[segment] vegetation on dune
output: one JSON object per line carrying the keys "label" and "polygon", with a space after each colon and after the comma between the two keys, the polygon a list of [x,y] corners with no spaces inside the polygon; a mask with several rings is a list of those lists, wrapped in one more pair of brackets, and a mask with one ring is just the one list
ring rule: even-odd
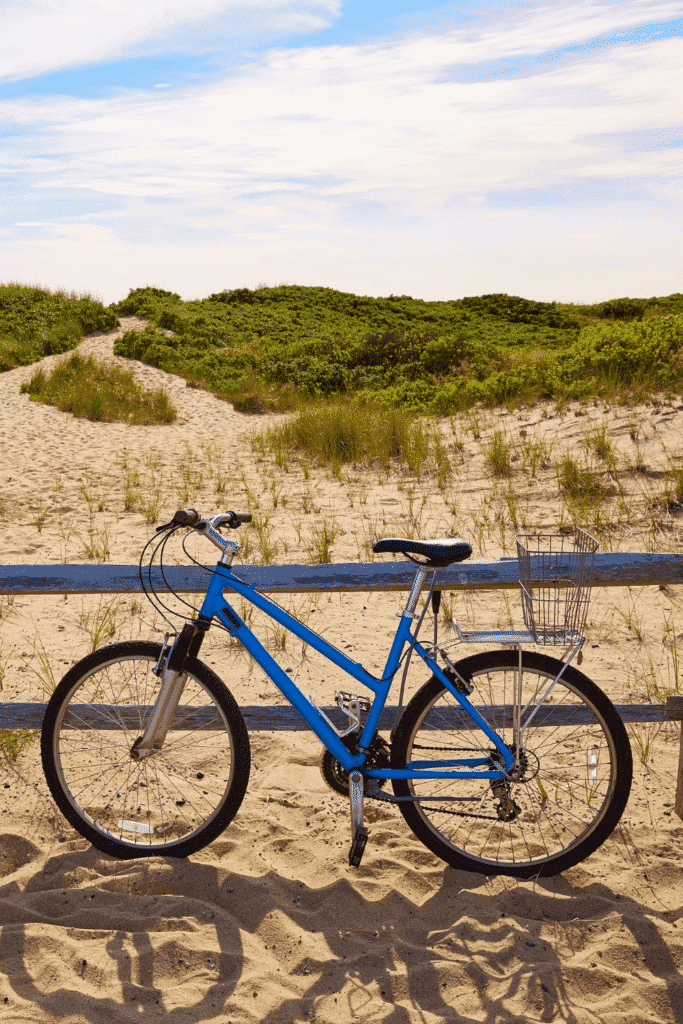
{"label": "vegetation on dune", "polygon": [[46,289],[9,283],[0,287],[0,372],[37,361],[48,355],[65,352],[75,347],[82,336],[98,331],[107,331],[117,327],[119,322],[115,311],[89,296],[62,292],[52,292]]}
{"label": "vegetation on dune", "polygon": [[501,294],[430,303],[405,296],[368,298],[324,288],[281,286],[225,291],[194,302],[183,302],[177,294],[154,288],[137,289],[113,307],[119,314],[140,315],[151,322],[143,332],[128,331],[116,344],[116,353],[171,371],[232,401],[238,410],[248,412],[287,411],[314,397],[352,396],[366,402],[443,415],[481,403],[492,407],[501,403],[526,404],[545,398],[564,400],[598,394],[610,397],[627,390],[682,389],[683,294],[648,300],[624,298],[590,306],[543,303]]}
{"label": "vegetation on dune", "polygon": [[117,365],[74,354],[59,361],[50,374],[38,368],[29,382],[22,384],[21,391],[30,395],[31,399],[55,406],[78,417],[107,422],[120,421],[135,424],[170,423],[176,419],[176,411],[163,387],[153,391],[143,389],[136,383],[133,370],[126,370]]}
{"label": "vegetation on dune", "polygon": [[[374,299],[323,288],[281,286],[276,288],[242,289],[215,294],[204,300],[184,304],[176,294],[154,289],[137,289],[114,308],[121,314],[137,314],[151,320],[145,332],[129,332],[117,343],[116,352],[176,372],[229,398],[242,411],[286,410],[297,404],[297,396],[314,397],[355,394],[385,405],[401,404],[419,411],[431,406],[447,381],[488,375],[488,363],[501,343],[508,350],[550,351],[573,340],[578,328],[556,305],[497,295],[446,302],[426,302],[405,296]],[[447,395],[447,404],[469,404],[470,395],[458,396],[458,386]],[[167,337],[161,330],[175,331],[175,337]]]}
{"label": "vegetation on dune", "polygon": [[617,388],[622,384],[643,388],[680,390],[683,386],[683,316],[638,322],[610,323],[584,327],[575,343],[565,352],[562,362],[562,369],[566,378],[582,379],[587,395],[606,389]]}
{"label": "vegetation on dune", "polygon": [[237,410],[250,413],[300,409],[319,399],[359,402],[363,408],[401,408],[410,412],[446,415],[475,406],[530,405],[543,398],[560,402],[597,396],[608,399],[643,398],[656,391],[683,393],[683,294],[649,299],[619,298],[592,305],[543,303],[501,293],[432,303],[406,296],[364,297],[327,288],[293,286],[242,288],[213,294],[205,299],[185,303],[176,293],[150,287],[131,290],[127,298],[106,309],[90,298],[7,284],[0,288],[0,370],[74,347],[81,334],[116,327],[119,315],[138,315],[150,321],[144,331],[129,331],[116,342],[115,352],[183,376],[190,384],[208,389],[233,403]]}

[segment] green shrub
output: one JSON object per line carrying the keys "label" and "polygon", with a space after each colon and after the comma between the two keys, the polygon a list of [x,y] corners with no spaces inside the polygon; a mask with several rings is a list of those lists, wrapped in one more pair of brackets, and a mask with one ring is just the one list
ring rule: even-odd
{"label": "green shrub", "polygon": [[153,326],[147,325],[142,331],[130,330],[115,342],[114,350],[116,355],[122,355],[128,358],[146,362],[151,365],[158,365],[153,360],[155,348],[159,350],[170,348],[169,339]]}
{"label": "green shrub", "polygon": [[599,315],[608,318],[612,318],[620,320],[642,320],[646,308],[648,304],[648,300],[642,299],[633,299],[626,297],[607,301],[598,305]]}
{"label": "green shrub", "polygon": [[660,319],[641,322],[615,323],[590,326],[583,329],[575,343],[562,354],[560,362],[562,380],[568,382],[584,379],[593,394],[605,388],[631,388],[637,385],[644,385],[653,389],[674,388],[680,391],[683,386],[683,319]]}
{"label": "green shrub", "polygon": [[[256,377],[288,403],[292,388],[305,399],[370,393],[382,404],[401,404],[425,412],[454,377],[463,376],[484,380],[497,362],[499,349],[523,349],[531,343],[549,352],[574,340],[577,330],[571,319],[552,305],[504,296],[485,297],[486,301],[425,302],[400,295],[374,299],[328,289],[282,286],[277,288],[241,289],[217,293],[197,302],[182,303],[177,295],[157,289],[137,289],[115,307],[119,311],[147,316],[152,323],[142,334],[130,332],[116,344],[117,354],[142,360],[204,383],[219,395],[238,395]],[[169,339],[159,332],[161,327],[173,329],[179,337]],[[249,407],[262,407],[254,394]],[[441,405],[453,404],[442,398]]]}
{"label": "green shrub", "polygon": [[[502,294],[471,297],[445,302],[426,302],[405,296],[375,298],[316,287],[282,286],[275,288],[233,289],[193,302],[183,302],[177,294],[154,288],[136,289],[115,309],[146,316],[151,325],[142,332],[131,332],[117,343],[116,352],[179,374],[234,402],[241,411],[286,411],[302,400],[356,397],[382,407],[396,406],[414,412],[448,415],[480,403],[487,405],[530,405],[544,398],[560,402],[619,391],[639,396],[663,387],[672,393],[681,388],[681,359],[676,342],[655,351],[650,343],[652,332],[677,333],[679,320],[662,321],[642,318],[683,314],[683,294],[653,299],[620,299],[591,306],[545,303]],[[177,337],[166,337],[160,328],[173,330]]]}
{"label": "green shrub", "polygon": [[120,315],[129,316],[137,315],[145,318],[150,312],[153,316],[156,311],[168,306],[169,303],[182,303],[181,297],[176,293],[153,287],[144,287],[146,288],[131,289],[127,298],[117,303],[113,304],[110,308]]}
{"label": "green shrub", "polygon": [[92,356],[86,357],[75,354],[58,362],[49,375],[42,369],[36,370],[29,382],[23,384],[20,390],[33,400],[52,405],[75,416],[95,421],[120,421],[137,424],[168,423],[175,421],[176,412],[165,389],[143,390],[135,380],[133,371],[123,369],[117,365],[96,361]]}
{"label": "green shrub", "polygon": [[88,296],[80,296],[28,286],[9,284],[0,286],[0,371],[37,361],[47,355],[62,353],[74,348],[83,335],[99,331],[108,331],[118,326],[118,318],[112,309],[105,309],[101,303]]}
{"label": "green shrub", "polygon": [[432,405],[437,392],[436,386],[428,381],[416,380],[418,381],[402,381],[390,387],[376,390],[365,389],[359,393],[359,398],[363,401],[376,405],[382,408],[395,408],[403,410],[411,414],[416,414],[424,411]]}

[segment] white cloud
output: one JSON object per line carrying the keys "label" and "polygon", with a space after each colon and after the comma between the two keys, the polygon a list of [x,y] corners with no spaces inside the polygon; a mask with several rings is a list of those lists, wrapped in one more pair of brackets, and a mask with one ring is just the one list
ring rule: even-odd
{"label": "white cloud", "polygon": [[[144,55],[173,52],[198,53],[221,51],[227,60],[235,47],[243,48],[245,39],[264,41],[295,32],[311,32],[334,23],[340,17],[345,0],[193,0],[192,5],[185,0],[34,0],[29,4],[16,0],[0,0],[0,79],[17,80],[59,70]],[[395,71],[427,70],[462,63],[475,63],[503,57],[541,53],[651,21],[663,21],[681,16],[679,2],[642,2],[609,3],[583,0],[574,4],[550,3],[524,13],[503,6],[495,25],[459,27],[446,32],[419,35],[390,51]],[[282,55],[279,62],[284,71],[291,61],[307,63],[311,71],[319,64],[333,74],[336,68],[348,74],[350,52],[355,73],[362,76],[375,58],[372,46],[355,50],[339,47],[339,64],[335,63],[333,47]]]}
{"label": "white cloud", "polygon": [[[405,45],[410,50],[409,63],[422,68],[460,63],[473,64],[506,57],[540,54],[583,43],[599,37],[621,32],[644,23],[672,20],[681,16],[680,2],[651,3],[640,0],[613,4],[600,3],[593,0],[581,0],[572,4],[560,3],[539,4],[537,8],[523,13],[513,4],[491,26],[455,28],[449,31],[408,40]],[[404,56],[399,46],[399,58]]]}
{"label": "white cloud", "polygon": [[34,0],[29,4],[15,0],[1,0],[0,5],[0,78],[15,80],[82,65],[94,64],[146,54],[181,50],[200,52],[210,50],[250,35],[272,38],[287,31],[311,31],[326,26],[339,12],[341,0],[192,0],[192,4],[184,0]]}
{"label": "white cloud", "polygon": [[[562,175],[669,174],[676,168],[676,151],[625,156],[610,140],[613,133],[668,126],[678,106],[681,54],[675,39],[650,45],[614,49],[609,60],[580,63],[532,77],[479,84],[434,81],[433,66],[421,71],[417,60],[395,61],[395,47],[372,48],[373,62],[359,49],[288,58],[285,70],[279,57],[267,65],[248,68],[229,81],[177,94],[169,91],[100,101],[61,100],[4,104],[4,119],[49,126],[34,139],[29,135],[13,147],[17,171],[33,170],[37,189],[79,188],[126,197],[184,196],[187,200],[233,202],[246,192],[297,192],[311,196],[382,197],[387,201],[436,209],[450,196],[491,189],[520,188]],[[631,78],[647,81],[647,91],[640,95],[630,85]],[[400,46],[408,59],[415,42]]]}
{"label": "white cloud", "polygon": [[[675,216],[661,200],[680,201],[681,186],[676,149],[639,152],[618,140],[622,134],[669,129],[680,121],[681,52],[676,40],[610,47],[527,77],[460,83],[449,73],[456,60],[495,59],[505,47],[546,44],[557,37],[578,38],[589,26],[672,10],[673,5],[582,5],[532,12],[508,35],[490,27],[468,40],[459,32],[365,46],[314,48],[269,53],[220,82],[184,90],[164,89],[93,101],[53,97],[1,103],[0,118],[18,131],[0,148],[0,167],[21,186],[16,215],[0,229],[0,278],[34,279],[40,266],[53,284],[95,288],[110,300],[145,282],[172,288],[188,296],[261,280],[324,284],[372,294],[405,292],[429,298],[507,290],[542,298],[596,299],[614,294],[683,290],[676,268],[679,248]],[[551,209],[533,210],[533,193],[561,196],[563,188],[575,197]],[[588,234],[582,206],[591,201]],[[640,189],[639,206],[625,200]]]}

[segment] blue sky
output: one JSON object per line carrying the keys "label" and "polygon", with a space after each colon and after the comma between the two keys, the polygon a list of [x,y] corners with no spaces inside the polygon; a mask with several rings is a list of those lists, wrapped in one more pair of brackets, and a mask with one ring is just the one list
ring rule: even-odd
{"label": "blue sky", "polygon": [[414,0],[262,0],[241,3],[215,0],[46,0],[23,5],[0,0],[0,278],[97,293],[107,302],[123,297],[130,288],[152,283],[194,298],[225,287],[288,283],[324,285],[368,295],[407,294],[431,300],[502,291],[537,299],[590,302],[620,295],[652,295],[683,291],[680,250],[683,49],[681,42],[683,4],[663,2],[419,3]]}

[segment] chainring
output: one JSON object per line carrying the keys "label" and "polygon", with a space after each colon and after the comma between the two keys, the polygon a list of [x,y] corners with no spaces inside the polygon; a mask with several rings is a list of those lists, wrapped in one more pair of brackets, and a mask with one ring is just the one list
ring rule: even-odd
{"label": "chainring", "polygon": [[[325,783],[335,792],[348,797],[349,793],[349,774],[327,749],[323,748],[320,759],[320,770]],[[377,735],[369,747],[365,768],[388,768],[390,764],[390,749],[388,743]],[[388,780],[384,779],[373,780],[383,789]]]}

